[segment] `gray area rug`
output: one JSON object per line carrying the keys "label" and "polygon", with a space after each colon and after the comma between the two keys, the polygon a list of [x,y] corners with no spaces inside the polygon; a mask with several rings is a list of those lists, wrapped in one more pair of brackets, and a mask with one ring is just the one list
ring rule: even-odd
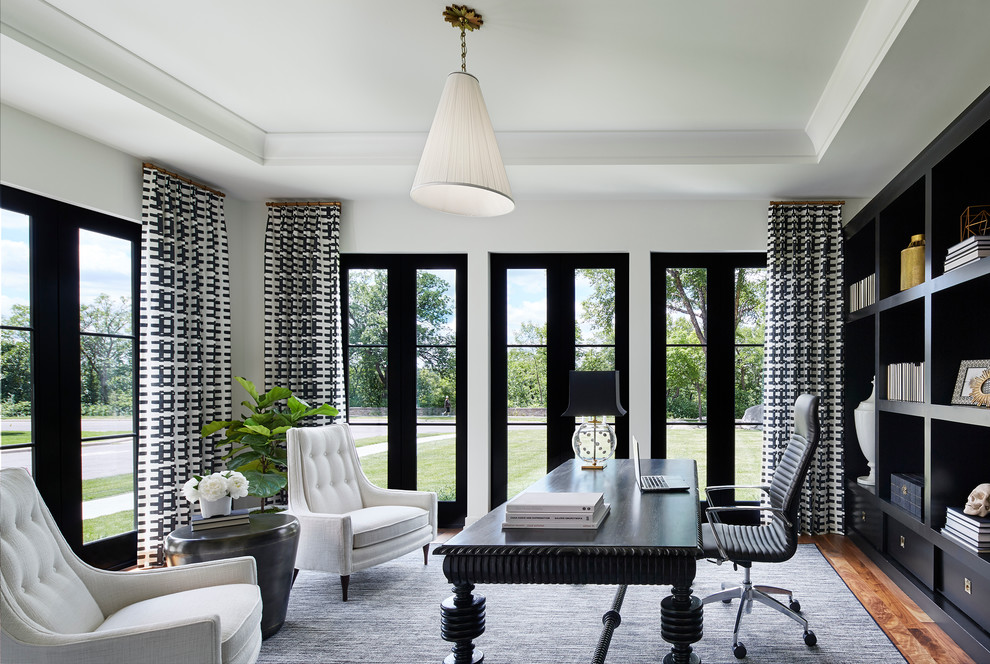
{"label": "gray area rug", "polygon": [[[301,571],[291,594],[286,622],[280,632],[264,642],[258,662],[269,664],[322,663],[403,664],[440,663],[451,647],[439,636],[439,603],[452,593],[442,573],[442,558],[431,555],[429,566],[422,565],[422,552],[418,551],[397,560],[352,575],[348,603],[341,602],[338,576]],[[693,646],[705,664],[745,662],[837,664],[882,664],[905,663],[901,655],[814,545],[804,543],[788,563],[754,565],[753,582],[791,588],[819,641],[815,647],[804,646],[801,626],[770,608],[758,605],[744,618],[740,638],[749,650],[746,660],[736,660],[731,653],[731,634],[737,606],[717,603],[704,607],[704,638]],[[474,591],[487,597],[486,632],[474,642],[485,654],[486,664],[590,663],[601,631],[601,615],[610,608],[615,590],[614,586],[480,585]],[[629,586],[621,612],[622,620],[613,637],[606,663],[658,662],[670,650],[659,634],[659,600],[670,592],[667,586]],[[722,581],[734,582],[742,576],[727,563],[719,566],[701,560],[693,592],[700,598],[720,589]]]}

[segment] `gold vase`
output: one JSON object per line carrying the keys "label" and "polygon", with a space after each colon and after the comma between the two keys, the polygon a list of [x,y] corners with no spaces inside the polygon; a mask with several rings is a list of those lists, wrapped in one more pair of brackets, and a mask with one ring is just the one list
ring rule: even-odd
{"label": "gold vase", "polygon": [[907,248],[901,251],[900,291],[902,291],[922,283],[925,278],[925,239],[923,234],[911,236],[911,241]]}

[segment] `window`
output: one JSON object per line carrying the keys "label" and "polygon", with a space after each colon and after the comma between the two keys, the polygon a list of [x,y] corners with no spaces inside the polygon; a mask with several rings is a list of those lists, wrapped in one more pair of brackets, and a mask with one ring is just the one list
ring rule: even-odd
{"label": "window", "polygon": [[343,317],[346,364],[347,421],[352,428],[365,474],[379,486],[435,491],[439,499],[439,519],[442,526],[463,526],[466,509],[466,383],[463,359],[466,347],[466,256],[393,255],[345,255],[341,257]]}
{"label": "window", "polygon": [[125,566],[136,560],[135,462],[136,438],[137,313],[140,225],[5,187],[0,212],[3,253],[2,286],[2,403],[4,424],[0,465],[27,467],[67,541],[87,561],[103,567]]}
{"label": "window", "polygon": [[[495,254],[491,256],[492,458],[491,504],[502,503],[574,455],[571,440],[575,425],[574,418],[561,417],[568,404],[568,370],[619,370],[622,397],[628,407],[628,259],[626,255],[537,254],[515,255]],[[614,421],[619,442],[618,456],[628,456],[627,418]]]}
{"label": "window", "polygon": [[[653,416],[653,457],[692,458],[698,462],[699,488],[717,484],[760,484],[762,448],[762,379],[766,281],[765,254],[655,254],[652,258],[653,290],[653,413],[667,416]],[[737,500],[756,500],[759,496],[755,490],[740,491]]]}

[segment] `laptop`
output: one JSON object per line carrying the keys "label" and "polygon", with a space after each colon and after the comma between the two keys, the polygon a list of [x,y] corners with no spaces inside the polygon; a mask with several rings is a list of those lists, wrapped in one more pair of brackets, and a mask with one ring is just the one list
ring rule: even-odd
{"label": "laptop", "polygon": [[680,476],[670,475],[642,475],[642,466],[638,441],[633,435],[631,447],[632,457],[634,464],[637,484],[641,492],[684,491],[690,488],[690,483]]}

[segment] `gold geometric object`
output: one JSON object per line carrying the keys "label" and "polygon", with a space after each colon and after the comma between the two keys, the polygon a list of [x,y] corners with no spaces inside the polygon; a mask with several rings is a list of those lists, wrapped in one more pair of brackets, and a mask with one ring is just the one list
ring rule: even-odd
{"label": "gold geometric object", "polygon": [[443,13],[444,20],[452,25],[452,27],[473,31],[482,27],[483,23],[483,17],[474,10],[464,5],[451,5],[446,7]]}
{"label": "gold geometric object", "polygon": [[960,242],[971,236],[985,236],[990,235],[990,205],[974,205],[966,208],[963,212],[960,218]]}
{"label": "gold geometric object", "polygon": [[971,391],[970,395],[975,405],[980,406],[990,407],[990,369],[987,369],[980,375],[972,379],[970,383]]}

